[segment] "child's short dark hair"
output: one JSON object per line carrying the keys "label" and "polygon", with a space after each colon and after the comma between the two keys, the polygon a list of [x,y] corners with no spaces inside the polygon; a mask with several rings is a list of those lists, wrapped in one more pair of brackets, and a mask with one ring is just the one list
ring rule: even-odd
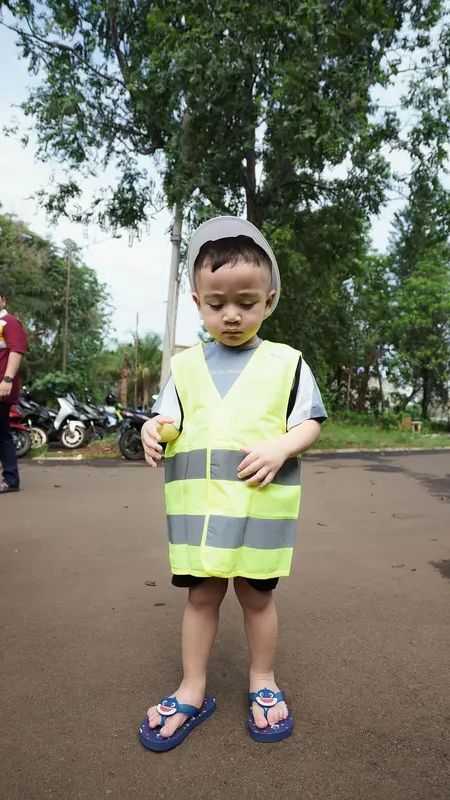
{"label": "child's short dark hair", "polygon": [[0,285],[0,297],[5,298],[6,296],[4,292],[2,287]]}
{"label": "child's short dark hair", "polygon": [[272,274],[272,267],[271,260],[263,249],[250,237],[243,235],[239,235],[234,237],[226,237],[213,241],[205,242],[200,249],[194,263],[194,274],[201,269],[207,267],[213,272],[226,264],[233,266],[240,259],[257,266],[265,266]]}

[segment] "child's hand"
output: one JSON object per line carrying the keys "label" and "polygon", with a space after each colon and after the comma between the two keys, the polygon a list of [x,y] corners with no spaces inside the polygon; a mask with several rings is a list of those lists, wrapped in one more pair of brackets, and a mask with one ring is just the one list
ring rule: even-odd
{"label": "child's hand", "polygon": [[259,484],[259,489],[267,486],[272,480],[287,458],[289,454],[285,444],[282,439],[276,439],[254,445],[255,446],[240,449],[246,455],[238,468],[238,477],[242,479],[247,478],[246,483],[251,484]]}
{"label": "child's hand", "polygon": [[159,443],[161,439],[160,432],[164,424],[171,424],[175,420],[159,415],[144,423],[141,432],[141,438],[144,449],[145,459],[151,467],[156,467],[157,463],[161,458],[162,448]]}

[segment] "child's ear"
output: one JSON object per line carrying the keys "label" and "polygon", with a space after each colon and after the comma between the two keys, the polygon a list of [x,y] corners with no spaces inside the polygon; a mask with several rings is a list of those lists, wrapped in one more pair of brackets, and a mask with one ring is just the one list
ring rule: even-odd
{"label": "child's ear", "polygon": [[269,293],[266,299],[265,307],[266,311],[270,309],[272,305],[274,299],[276,295],[276,290],[272,289]]}
{"label": "child's ear", "polygon": [[201,319],[202,317],[200,304],[200,300],[198,295],[195,291],[193,294],[192,292],[192,297],[197,307],[200,317]]}

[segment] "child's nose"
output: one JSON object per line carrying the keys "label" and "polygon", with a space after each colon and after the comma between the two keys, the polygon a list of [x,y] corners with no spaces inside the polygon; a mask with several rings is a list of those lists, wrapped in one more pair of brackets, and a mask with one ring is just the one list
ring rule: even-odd
{"label": "child's nose", "polygon": [[240,317],[239,309],[236,307],[232,306],[230,307],[226,307],[224,310],[224,315],[223,317],[224,321],[231,322],[239,319]]}

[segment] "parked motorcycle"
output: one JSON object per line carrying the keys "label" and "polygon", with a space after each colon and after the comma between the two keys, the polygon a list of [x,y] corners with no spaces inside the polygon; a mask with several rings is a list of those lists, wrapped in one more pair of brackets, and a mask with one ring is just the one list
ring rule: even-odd
{"label": "parked motorcycle", "polygon": [[9,426],[12,436],[17,456],[17,457],[21,457],[27,454],[31,448],[31,436],[27,425],[22,420],[21,414],[17,408],[13,405],[11,405],[9,413]]}
{"label": "parked motorcycle", "polygon": [[145,422],[153,416],[150,412],[146,413],[124,412],[125,418],[122,424],[122,428],[118,443],[120,451],[126,459],[135,461],[144,459],[144,451],[141,439],[141,430]]}
{"label": "parked motorcycle", "polygon": [[65,397],[58,397],[59,410],[56,412],[51,425],[47,432],[48,441],[59,441],[66,449],[75,449],[80,447],[85,443],[86,433],[86,425],[89,421],[87,415],[82,413],[77,409],[72,395],[69,394]]}
{"label": "parked motorcycle", "polygon": [[122,407],[118,400],[117,396],[112,392],[105,397],[105,405],[97,407],[100,413],[104,414],[105,421],[107,432],[112,433],[118,432],[121,428],[125,415]]}
{"label": "parked motorcycle", "polygon": [[23,392],[16,406],[22,417],[22,422],[28,426],[29,431],[31,438],[31,447],[34,449],[41,447],[48,442],[47,431],[51,426],[56,413],[32,400],[28,392]]}
{"label": "parked motorcycle", "polygon": [[81,401],[72,394],[67,396],[70,397],[76,410],[79,414],[80,418],[85,422],[86,428],[86,433],[84,443],[87,444],[95,439],[103,439],[107,431],[107,421],[105,412],[94,404],[88,395],[86,400]]}

